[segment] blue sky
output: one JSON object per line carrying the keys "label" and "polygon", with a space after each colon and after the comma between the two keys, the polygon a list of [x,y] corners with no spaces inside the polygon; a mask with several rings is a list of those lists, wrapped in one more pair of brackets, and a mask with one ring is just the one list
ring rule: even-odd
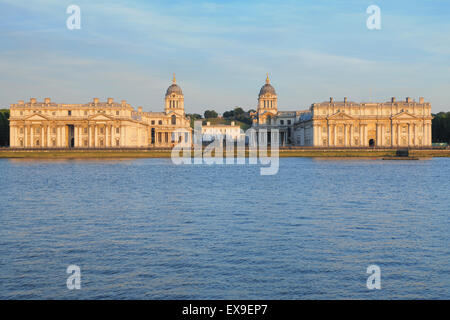
{"label": "blue sky", "polygon": [[[268,71],[279,96],[279,110],[307,109],[313,102],[325,101],[332,96],[339,100],[346,96],[353,101],[387,101],[392,95],[400,99],[423,96],[432,103],[433,112],[450,111],[450,1],[431,0],[413,1],[325,1],[321,0],[301,1],[128,1],[0,0],[0,106],[5,107],[21,99],[51,97],[56,102],[85,103],[95,97],[125,99],[135,106],[143,106],[145,111],[162,111],[165,89],[171,84],[172,73],[176,73],[178,82],[184,91],[186,112],[190,113],[213,109],[221,113],[238,105],[246,109],[256,107],[258,93]],[[373,3],[381,8],[381,30],[371,31],[366,28],[366,8]],[[66,9],[71,3],[81,7],[81,30],[68,30]]]}

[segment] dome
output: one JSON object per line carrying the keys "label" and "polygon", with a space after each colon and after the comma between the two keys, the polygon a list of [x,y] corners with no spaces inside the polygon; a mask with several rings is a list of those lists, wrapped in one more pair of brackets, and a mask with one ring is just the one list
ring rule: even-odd
{"label": "dome", "polygon": [[173,84],[167,89],[166,93],[166,97],[167,95],[171,95],[173,93],[180,95],[182,95],[183,94],[181,89],[177,84]]}
{"label": "dome", "polygon": [[171,86],[170,85],[166,92],[166,96],[170,95],[174,93],[178,95],[183,95],[181,88],[176,84],[176,82],[175,73],[173,76],[173,82]]}
{"label": "dome", "polygon": [[265,84],[261,89],[259,94],[260,96],[265,94],[268,93],[273,94],[271,95],[276,95],[276,94],[275,90],[271,84]]}
{"label": "dome", "polygon": [[276,95],[276,92],[274,88],[270,83],[269,77],[267,74],[266,83],[266,84],[262,86],[261,90],[260,91],[259,96],[263,95],[268,93],[272,95]]}

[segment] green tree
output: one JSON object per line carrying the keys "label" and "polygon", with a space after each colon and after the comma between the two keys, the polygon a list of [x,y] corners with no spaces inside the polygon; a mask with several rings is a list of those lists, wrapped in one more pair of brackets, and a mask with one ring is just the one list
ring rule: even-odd
{"label": "green tree", "polygon": [[210,118],[216,118],[218,117],[218,113],[216,111],[212,110],[206,110],[204,113],[204,117],[205,119]]}
{"label": "green tree", "polygon": [[0,146],[9,146],[9,131],[10,133],[9,124],[9,118],[10,114],[9,109],[0,109]]}
{"label": "green tree", "polygon": [[450,112],[444,113],[446,112],[441,112],[437,114],[433,114],[434,118],[432,121],[432,141],[435,142],[446,142],[450,144]]}

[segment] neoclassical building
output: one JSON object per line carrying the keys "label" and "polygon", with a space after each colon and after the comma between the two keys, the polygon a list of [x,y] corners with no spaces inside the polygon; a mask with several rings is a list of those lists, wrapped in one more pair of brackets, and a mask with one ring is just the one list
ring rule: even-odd
{"label": "neoclassical building", "polygon": [[257,111],[251,114],[253,119],[253,126],[257,131],[263,129],[268,132],[268,139],[270,139],[270,130],[275,129],[279,130],[280,145],[327,147],[367,147],[371,146],[384,147],[424,147],[431,146],[431,105],[420,96],[419,103],[407,97],[405,101],[398,101],[393,97],[389,102],[379,103],[357,103],[350,101],[346,98],[342,101],[336,101],[332,98],[326,102],[312,104],[308,110],[294,111],[278,111],[276,92],[267,76],[266,82],[261,89],[259,94]]}
{"label": "neoclassical building", "polygon": [[55,103],[46,97],[43,102],[38,102],[35,98],[31,98],[29,102],[20,101],[10,106],[10,146],[17,148],[116,148],[139,147],[171,147],[177,143],[191,144],[192,130],[190,126],[190,119],[186,117],[184,109],[184,95],[174,76],[172,85],[166,90],[164,112],[144,112],[141,106],[136,110],[123,99],[119,104],[109,97],[106,102],[100,102],[98,98],[94,98],[92,102],[81,104],[69,104]]}

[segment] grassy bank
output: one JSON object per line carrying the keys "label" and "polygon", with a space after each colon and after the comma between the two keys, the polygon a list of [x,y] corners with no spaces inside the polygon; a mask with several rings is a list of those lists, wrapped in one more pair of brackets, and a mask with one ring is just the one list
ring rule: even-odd
{"label": "grassy bank", "polygon": [[[0,158],[21,158],[64,159],[97,158],[167,158],[171,156],[171,150],[88,150],[84,151],[78,150],[36,150],[30,151],[5,149],[0,151]],[[306,149],[279,150],[279,157],[352,157],[379,158],[393,156],[396,154],[396,150],[390,149],[383,149],[379,150],[373,149]],[[421,157],[450,157],[450,150],[410,150],[410,156]],[[248,152],[245,152],[246,156],[248,156]]]}

